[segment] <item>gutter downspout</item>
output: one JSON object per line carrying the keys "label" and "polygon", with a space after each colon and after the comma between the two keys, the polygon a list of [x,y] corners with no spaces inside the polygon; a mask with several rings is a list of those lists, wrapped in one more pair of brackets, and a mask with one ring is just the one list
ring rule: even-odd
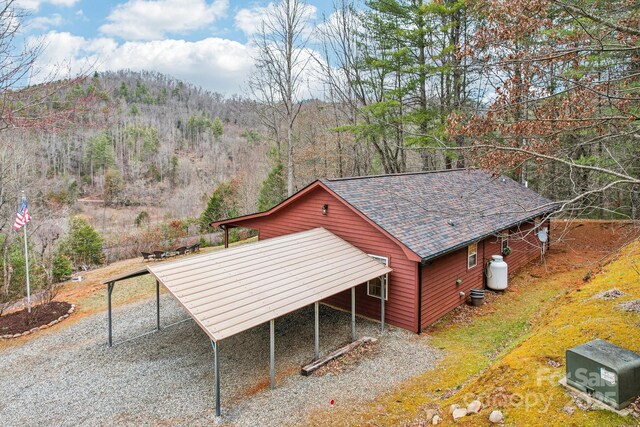
{"label": "gutter downspout", "polygon": [[550,251],[551,249],[550,242],[551,244],[551,221],[549,218],[547,221],[548,234],[547,232],[548,239],[546,243],[547,245],[546,251]]}
{"label": "gutter downspout", "polygon": [[485,245],[486,241],[487,238],[486,238],[482,240],[483,258],[483,273],[482,271],[483,279],[483,289],[487,288],[488,281],[487,272],[488,265],[489,261],[486,257]]}
{"label": "gutter downspout", "polygon": [[423,267],[421,261],[416,263],[418,270],[418,275],[417,273],[418,281],[418,311],[417,315],[418,323],[418,328],[417,333],[421,335],[422,329],[422,289],[423,291],[422,284],[422,276],[423,278],[422,269]]}

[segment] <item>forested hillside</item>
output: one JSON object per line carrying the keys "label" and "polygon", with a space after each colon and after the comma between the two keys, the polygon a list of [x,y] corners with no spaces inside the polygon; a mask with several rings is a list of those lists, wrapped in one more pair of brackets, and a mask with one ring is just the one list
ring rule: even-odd
{"label": "forested hillside", "polygon": [[[155,73],[118,72],[98,74],[72,86],[64,96],[68,98],[83,98],[86,110],[80,114],[93,116],[85,125],[78,124],[56,132],[31,132],[30,145],[36,173],[40,172],[41,187],[34,183],[30,194],[47,202],[53,200],[73,206],[77,200],[100,201],[99,207],[146,207],[153,220],[197,216],[216,183],[240,173],[254,172],[264,174],[264,168],[257,167],[257,160],[265,157],[265,146],[260,137],[260,125],[249,101],[234,98],[229,99]],[[118,218],[106,218],[111,227],[116,227]]]}
{"label": "forested hillside", "polygon": [[[46,101],[30,107],[28,125],[6,129],[3,134],[0,208],[2,215],[1,226],[3,294],[6,299],[23,292],[25,274],[21,235],[11,230],[21,190],[25,190],[33,220],[29,225],[32,279],[36,287],[62,279],[75,270],[156,249],[169,249],[179,243],[216,240],[206,224],[214,219],[267,209],[286,197],[285,176],[273,131],[264,123],[260,106],[253,100],[237,97],[225,97],[154,72],[100,72],[76,81],[55,82]],[[336,132],[333,111],[325,101],[307,100],[302,103],[296,128],[296,190],[319,177],[359,175],[384,172],[373,148],[366,143]],[[32,95],[18,91],[17,97]]]}

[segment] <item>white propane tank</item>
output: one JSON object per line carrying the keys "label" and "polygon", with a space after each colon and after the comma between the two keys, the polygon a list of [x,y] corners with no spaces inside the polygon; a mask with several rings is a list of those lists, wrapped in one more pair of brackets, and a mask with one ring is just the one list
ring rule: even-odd
{"label": "white propane tank", "polygon": [[503,257],[499,255],[493,255],[488,267],[487,274],[487,288],[494,290],[503,290],[507,288],[508,272],[508,266],[506,262],[504,262]]}

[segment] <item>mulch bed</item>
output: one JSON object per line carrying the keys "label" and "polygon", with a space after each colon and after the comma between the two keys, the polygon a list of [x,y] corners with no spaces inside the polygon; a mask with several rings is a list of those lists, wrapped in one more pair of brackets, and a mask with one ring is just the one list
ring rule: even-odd
{"label": "mulch bed", "polygon": [[33,307],[29,315],[26,308],[22,310],[1,316],[0,319],[0,335],[10,335],[19,334],[47,324],[66,314],[71,307],[71,303],[54,301],[49,303],[40,305]]}

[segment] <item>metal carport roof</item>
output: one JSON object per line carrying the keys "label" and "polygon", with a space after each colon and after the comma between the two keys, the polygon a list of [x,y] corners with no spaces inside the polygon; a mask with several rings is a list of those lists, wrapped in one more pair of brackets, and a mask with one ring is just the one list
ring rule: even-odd
{"label": "metal carport roof", "polygon": [[146,267],[176,298],[213,341],[218,341],[296,310],[390,272],[389,268],[376,261],[357,248],[323,228],[316,228],[311,230],[287,235],[172,262],[150,265]]}

